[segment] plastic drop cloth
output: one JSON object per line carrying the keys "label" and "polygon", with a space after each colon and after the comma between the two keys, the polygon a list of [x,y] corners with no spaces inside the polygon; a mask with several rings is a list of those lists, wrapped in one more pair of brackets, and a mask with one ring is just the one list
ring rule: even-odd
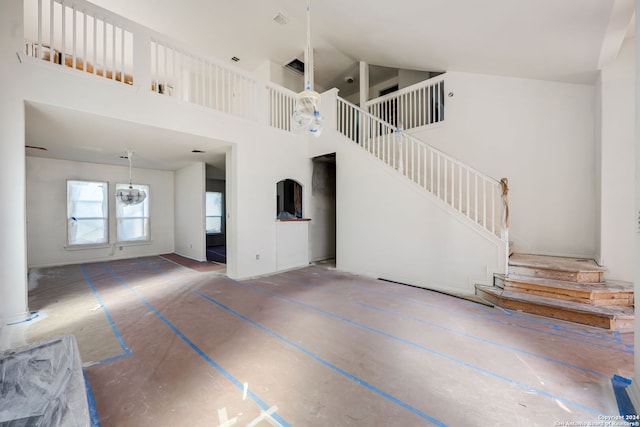
{"label": "plastic drop cloth", "polygon": [[0,427],[24,427],[91,426],[82,365],[75,338],[70,335],[20,348],[14,349],[0,353]]}

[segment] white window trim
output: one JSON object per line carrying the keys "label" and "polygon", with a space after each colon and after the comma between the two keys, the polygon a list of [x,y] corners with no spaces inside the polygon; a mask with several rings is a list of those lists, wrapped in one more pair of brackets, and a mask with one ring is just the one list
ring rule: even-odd
{"label": "white window trim", "polygon": [[[64,250],[74,250],[95,249],[106,248],[110,247],[110,218],[109,214],[110,206],[109,202],[110,186],[108,181],[84,179],[66,179],[66,184],[65,197],[66,195],[65,210],[66,208],[65,217],[65,241]],[[101,183],[106,185],[106,196],[105,198],[107,215],[105,218],[97,217],[93,219],[106,219],[105,233],[107,238],[107,242],[82,244],[71,244],[69,241],[69,214],[68,210],[69,202],[68,196],[69,186],[69,182],[80,182]]]}
{"label": "white window trim", "polygon": [[[114,206],[114,213],[113,213],[115,224],[114,226],[115,230],[115,246],[127,246],[146,245],[152,243],[151,234],[152,225],[151,224],[151,209],[150,205],[148,210],[149,214],[147,217],[125,217],[128,218],[148,218],[148,235],[146,239],[126,240],[118,240],[118,221],[120,218],[117,213],[117,206],[119,202],[116,199]],[[150,198],[151,189],[149,184],[133,184],[133,186],[145,186],[147,191],[147,198]],[[118,186],[129,186],[129,183],[116,183],[114,186],[114,191],[117,192]],[[115,198],[115,193],[114,194],[114,200]]]}

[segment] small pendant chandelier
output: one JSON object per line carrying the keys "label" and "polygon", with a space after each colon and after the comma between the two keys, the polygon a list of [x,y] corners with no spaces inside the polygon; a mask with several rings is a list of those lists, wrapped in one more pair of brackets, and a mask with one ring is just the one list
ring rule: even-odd
{"label": "small pendant chandelier", "polygon": [[323,119],[320,113],[320,105],[321,95],[313,90],[314,73],[313,62],[313,53],[311,45],[310,16],[310,0],[307,0],[307,43],[305,53],[305,66],[304,70],[305,86],[305,90],[301,92],[297,95],[296,103],[292,117],[292,127],[295,132],[300,133],[307,131],[318,137],[322,130]]}
{"label": "small pendant chandelier", "polygon": [[146,191],[138,189],[134,189],[132,185],[132,161],[133,151],[129,150],[127,152],[127,156],[129,163],[129,185],[128,189],[121,189],[117,190],[116,195],[116,199],[117,201],[126,205],[133,205],[138,204],[142,202],[146,199]]}

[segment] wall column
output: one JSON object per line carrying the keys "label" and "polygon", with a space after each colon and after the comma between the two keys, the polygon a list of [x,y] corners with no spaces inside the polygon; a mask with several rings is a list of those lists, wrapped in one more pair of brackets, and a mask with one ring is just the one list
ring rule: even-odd
{"label": "wall column", "polygon": [[0,213],[0,276],[0,325],[21,320],[28,316],[27,299],[26,224],[25,128],[24,102],[15,88],[21,89],[20,79],[23,30],[22,21],[23,9],[22,0],[5,0],[0,5],[0,60],[3,64],[3,71],[8,71],[0,81],[0,164],[0,192],[2,199]]}

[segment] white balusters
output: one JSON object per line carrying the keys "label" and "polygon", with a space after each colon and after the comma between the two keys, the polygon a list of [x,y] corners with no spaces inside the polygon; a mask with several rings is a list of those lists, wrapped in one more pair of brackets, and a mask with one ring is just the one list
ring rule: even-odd
{"label": "white balusters", "polygon": [[[498,237],[505,235],[501,227],[495,226],[501,222],[498,216],[503,213],[495,208],[501,198],[500,184],[495,180],[483,174],[402,131],[343,99],[338,97],[337,114],[337,130],[366,150],[448,205]],[[410,101],[409,106],[415,100],[430,98],[432,93],[443,93],[444,82],[433,86],[431,94],[428,87],[421,88],[427,95],[423,97],[418,90],[415,95],[406,95]],[[434,118],[444,118],[444,113],[440,105],[430,102],[423,105],[424,111],[431,111]],[[380,103],[369,107],[374,111],[385,111],[389,103]],[[411,125],[416,123],[412,117],[407,123]],[[358,128],[357,123],[365,123]]]}
{"label": "white balusters", "polygon": [[410,129],[438,123],[444,120],[444,76],[441,75],[367,102],[365,106],[366,110],[375,117],[394,126],[398,126],[402,123],[404,129]]}
{"label": "white balusters", "polygon": [[133,47],[133,33],[120,24],[108,21],[102,10],[88,3],[75,0],[25,0],[25,39],[27,55],[76,70],[90,73],[114,81],[132,85]]}
{"label": "white balusters", "polygon": [[272,84],[267,84],[266,88],[268,93],[269,105],[269,126],[287,131],[291,131],[291,119],[295,105],[296,93]]}

